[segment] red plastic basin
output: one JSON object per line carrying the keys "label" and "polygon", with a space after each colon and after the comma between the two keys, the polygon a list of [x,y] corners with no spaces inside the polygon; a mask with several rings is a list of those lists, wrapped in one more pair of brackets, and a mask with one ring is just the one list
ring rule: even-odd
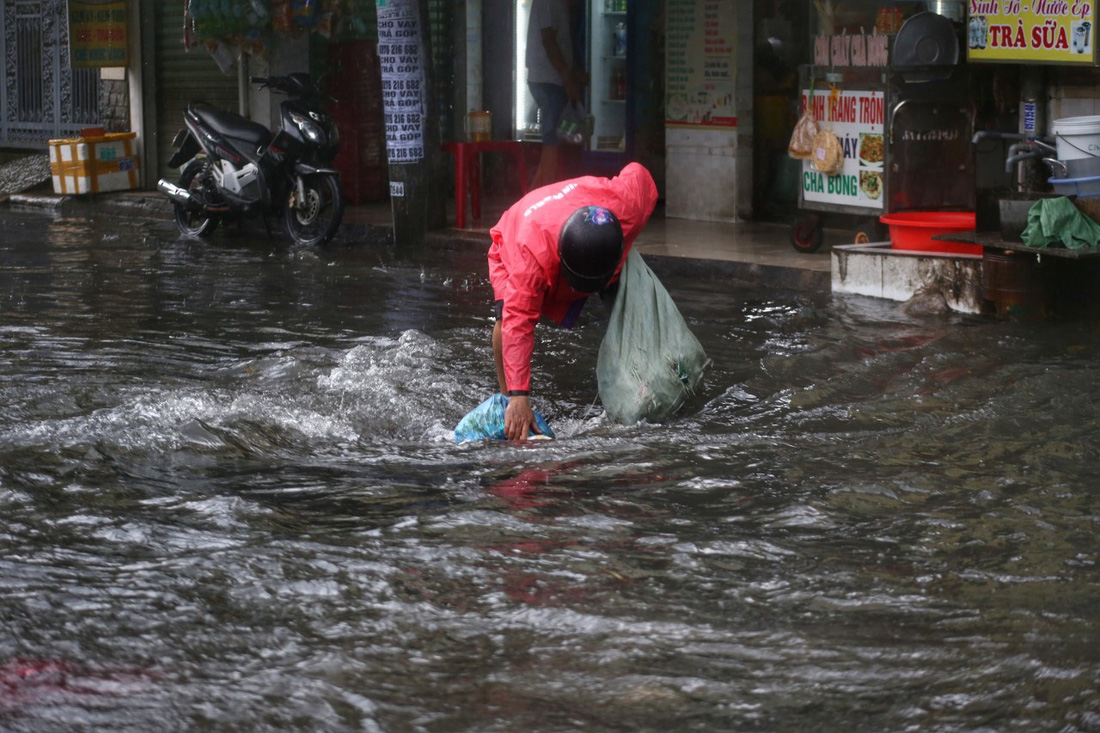
{"label": "red plastic basin", "polygon": [[976,216],[974,212],[941,212],[910,212],[882,215],[879,220],[888,226],[892,248],[902,250],[982,255],[983,249],[980,245],[932,240],[932,236],[957,232],[971,232],[976,230]]}

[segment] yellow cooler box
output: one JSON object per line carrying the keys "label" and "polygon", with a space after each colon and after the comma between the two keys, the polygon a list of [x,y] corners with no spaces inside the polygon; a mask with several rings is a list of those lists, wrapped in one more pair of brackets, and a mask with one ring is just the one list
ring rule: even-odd
{"label": "yellow cooler box", "polygon": [[50,159],[54,193],[62,194],[80,194],[135,189],[138,185],[138,160],[133,149],[136,132],[108,133],[100,137],[87,137],[50,140]]}

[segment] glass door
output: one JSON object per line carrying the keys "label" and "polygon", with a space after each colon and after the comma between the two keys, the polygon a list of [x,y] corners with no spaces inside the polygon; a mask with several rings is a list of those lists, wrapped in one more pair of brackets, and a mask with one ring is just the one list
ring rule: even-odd
{"label": "glass door", "polygon": [[590,150],[601,152],[623,152],[626,148],[628,32],[627,14],[628,0],[591,0],[589,10],[589,45],[587,57],[589,64],[590,79],[588,109],[595,119],[594,130],[589,145]]}

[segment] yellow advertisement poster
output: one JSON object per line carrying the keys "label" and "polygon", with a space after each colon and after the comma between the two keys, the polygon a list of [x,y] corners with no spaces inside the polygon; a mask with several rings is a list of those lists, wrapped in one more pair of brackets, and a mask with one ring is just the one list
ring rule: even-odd
{"label": "yellow advertisement poster", "polygon": [[70,63],[73,68],[126,66],[128,62],[128,16],[126,0],[68,0],[68,10],[70,37]]}
{"label": "yellow advertisement poster", "polygon": [[967,23],[968,60],[975,61],[1072,64],[1087,65],[1095,64],[1096,54],[1095,2],[1084,0],[969,0]]}

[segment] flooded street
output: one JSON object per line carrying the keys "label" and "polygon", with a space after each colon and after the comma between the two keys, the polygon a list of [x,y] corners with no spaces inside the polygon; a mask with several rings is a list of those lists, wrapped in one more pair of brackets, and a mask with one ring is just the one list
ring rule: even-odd
{"label": "flooded street", "polygon": [[317,251],[220,232],[209,242],[181,240],[169,222],[62,217],[0,209],[0,729],[16,731],[283,730],[317,731],[828,730],[1100,730],[1100,341],[1097,322],[1009,323],[968,316],[909,316],[898,303],[808,295],[730,282],[663,279],[713,362],[697,399],[668,424],[625,427],[607,423],[595,398],[595,362],[607,312],[591,302],[574,332],[539,326],[533,399],[560,439],[527,445],[453,443],[454,424],[494,390],[488,281],[483,250],[466,245],[417,252],[348,243]]}

